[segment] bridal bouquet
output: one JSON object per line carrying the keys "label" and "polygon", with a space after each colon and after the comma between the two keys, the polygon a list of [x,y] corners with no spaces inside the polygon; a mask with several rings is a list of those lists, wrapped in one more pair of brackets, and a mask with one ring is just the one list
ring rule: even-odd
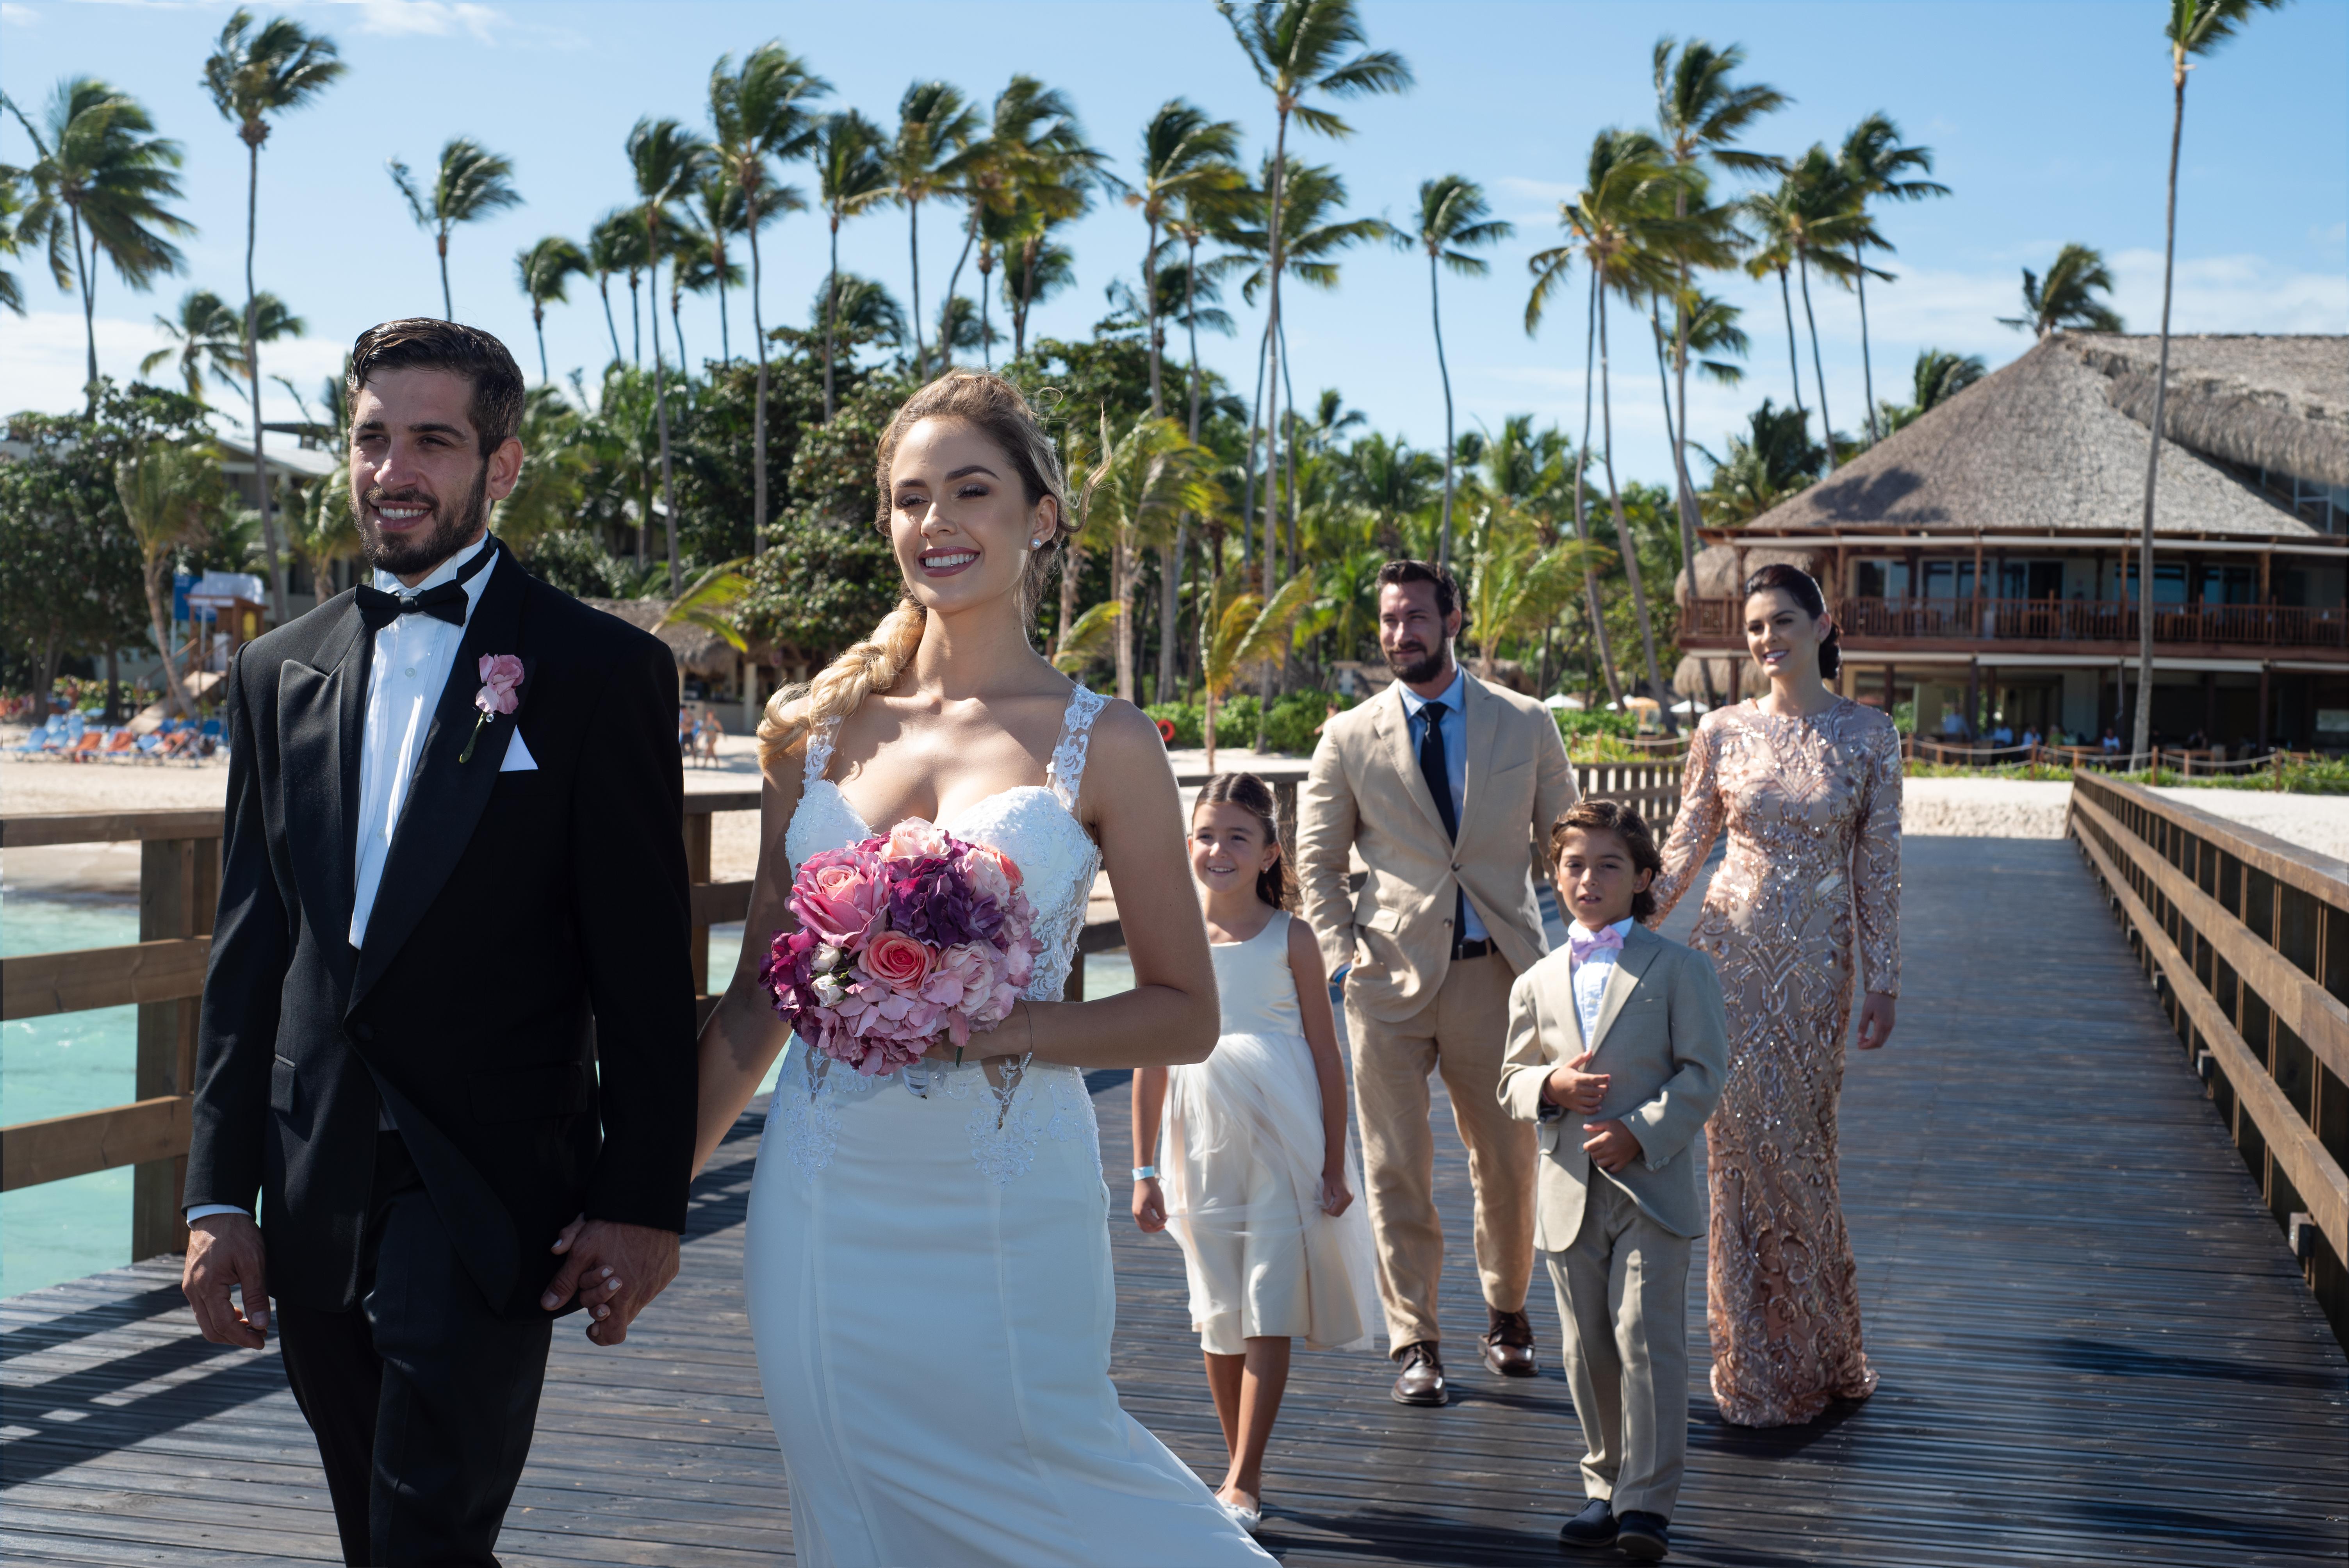
{"label": "bridal bouquet", "polygon": [[810,857],[794,878],[789,903],[800,929],[775,934],[761,977],[779,1013],[811,1047],[867,1076],[890,1073],[918,1060],[941,1037],[962,1048],[974,1029],[989,1029],[1008,1016],[1042,945],[1031,935],[1032,915],[1017,863],[997,850],[957,838],[917,818],[879,837]]}

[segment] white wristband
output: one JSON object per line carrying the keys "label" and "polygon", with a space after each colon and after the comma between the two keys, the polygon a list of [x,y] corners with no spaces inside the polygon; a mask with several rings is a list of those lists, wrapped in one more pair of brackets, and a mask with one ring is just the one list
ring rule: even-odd
{"label": "white wristband", "polygon": [[1134,1167],[1132,1173],[1132,1179],[1137,1181],[1144,1180],[1156,1180],[1160,1176],[1157,1168],[1154,1165]]}

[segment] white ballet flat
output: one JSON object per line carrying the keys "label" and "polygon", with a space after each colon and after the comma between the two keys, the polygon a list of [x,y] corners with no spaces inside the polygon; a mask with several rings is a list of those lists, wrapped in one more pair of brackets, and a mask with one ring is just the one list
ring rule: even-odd
{"label": "white ballet flat", "polygon": [[1216,1500],[1232,1522],[1252,1536],[1258,1532],[1261,1522],[1261,1511],[1260,1499],[1257,1505],[1244,1507],[1219,1498]]}

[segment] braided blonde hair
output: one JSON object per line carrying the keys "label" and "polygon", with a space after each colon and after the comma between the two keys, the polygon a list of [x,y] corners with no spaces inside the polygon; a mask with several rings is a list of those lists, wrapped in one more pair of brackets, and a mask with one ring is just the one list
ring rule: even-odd
{"label": "braided blonde hair", "polygon": [[[1020,615],[1030,620],[1061,559],[1072,524],[1064,474],[1056,449],[1030,405],[1015,386],[990,373],[954,369],[921,387],[895,414],[877,444],[875,527],[887,534],[892,512],[891,466],[905,432],[924,418],[951,419],[967,424],[999,448],[1018,471],[1026,502],[1031,509],[1048,494],[1055,500],[1056,522],[1042,546],[1029,552],[1019,588]],[[807,683],[781,688],[768,700],[758,730],[761,768],[770,768],[812,728],[854,713],[869,695],[892,689],[920,645],[926,614],[907,586],[899,603],[865,638],[853,645]]]}

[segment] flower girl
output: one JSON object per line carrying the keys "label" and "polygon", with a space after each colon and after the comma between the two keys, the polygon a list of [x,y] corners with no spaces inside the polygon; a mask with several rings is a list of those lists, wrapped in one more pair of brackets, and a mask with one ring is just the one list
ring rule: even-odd
{"label": "flower girl", "polygon": [[1293,1337],[1318,1350],[1370,1346],[1376,1284],[1371,1230],[1353,1196],[1360,1179],[1347,1134],[1347,1094],[1319,949],[1307,925],[1288,913],[1295,885],[1278,839],[1272,791],[1254,775],[1224,773],[1205,784],[1195,805],[1188,848],[1210,941],[1221,1006],[1221,1036],[1210,1058],[1197,1065],[1143,1068],[1133,1077],[1134,1217],[1144,1233],[1172,1230],[1185,1256],[1193,1325],[1202,1337],[1206,1373],[1231,1460],[1216,1497],[1251,1532],[1259,1523],[1262,1459],[1287,1380]]}

